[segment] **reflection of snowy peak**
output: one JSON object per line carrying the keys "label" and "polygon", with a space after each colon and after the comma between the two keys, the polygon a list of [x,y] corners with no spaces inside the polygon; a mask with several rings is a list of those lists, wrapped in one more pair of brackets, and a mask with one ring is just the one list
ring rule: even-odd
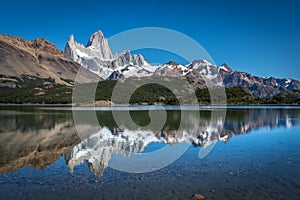
{"label": "reflection of snowy peak", "polygon": [[150,142],[157,142],[158,140],[153,133],[149,132],[140,131],[136,132],[134,131],[113,129],[103,128],[98,132],[94,134],[77,145],[66,154],[65,158],[69,167],[72,172],[74,167],[86,161],[89,165],[90,171],[99,176],[103,175],[103,172],[107,167],[112,154],[120,154],[124,156],[129,157],[131,152],[135,152],[135,153],[144,151],[144,150]]}
{"label": "reflection of snowy peak", "polygon": [[[187,142],[193,144],[194,147],[201,146],[200,152],[218,141],[226,142],[234,135],[246,134],[252,131],[263,127],[272,128],[281,126],[289,128],[300,123],[299,118],[299,112],[296,110],[278,110],[274,109],[240,110],[231,109],[226,120],[219,116],[213,119],[207,118],[200,118],[200,121],[196,120],[198,116],[196,112],[189,112],[181,122],[181,126],[183,130],[164,129],[160,131],[146,130],[134,130],[114,128],[102,128],[98,131],[75,146],[65,155],[65,159],[71,171],[76,166],[86,161],[90,168],[90,171],[99,176],[101,176],[107,167],[113,153],[114,154],[120,154],[128,158],[131,153],[140,153],[144,151],[150,143],[160,142],[170,145]],[[176,121],[175,119],[171,118],[171,121]],[[239,116],[238,120],[234,116]]]}
{"label": "reflection of snowy peak", "polygon": [[80,143],[75,146],[64,156],[71,172],[73,172],[74,167],[81,164],[86,161],[89,167],[91,172],[101,177],[107,167],[112,154],[120,154],[129,158],[131,152],[137,153],[143,152],[148,145],[153,142],[162,142],[166,144],[174,144],[186,142],[192,143],[195,146],[201,146],[204,148],[209,145],[218,140],[226,140],[227,136],[221,138],[218,133],[218,128],[207,128],[206,130],[199,133],[192,131],[189,133],[186,131],[165,131],[157,132],[141,130],[132,131],[127,129],[113,129],[103,128],[88,138],[85,139]]}

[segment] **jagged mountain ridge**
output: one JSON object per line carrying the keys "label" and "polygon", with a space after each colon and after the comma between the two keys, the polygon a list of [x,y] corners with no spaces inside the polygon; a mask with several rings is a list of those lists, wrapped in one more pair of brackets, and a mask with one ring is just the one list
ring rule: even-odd
{"label": "jagged mountain ridge", "polygon": [[64,52],[70,58],[104,79],[123,79],[127,77],[134,76],[143,76],[152,75],[156,67],[151,66],[144,58],[141,54],[135,54],[131,55],[129,51],[125,51],[119,54],[112,55],[111,51],[106,38],[100,30],[91,35],[86,46],[83,45],[76,42],[73,35],[70,36],[69,40],[66,45]]}
{"label": "jagged mountain ridge", "polygon": [[282,78],[276,78],[272,77],[266,78],[255,76],[245,72],[234,71],[225,63],[220,66],[218,66],[206,60],[196,60],[187,65],[182,65],[174,62],[170,62],[159,66],[151,66],[142,55],[138,54],[131,55],[129,51],[125,51],[120,54],[116,53],[112,55],[108,42],[101,31],[98,31],[90,37],[86,46],[76,43],[72,34],[67,44],[64,51],[66,55],[86,68],[100,76],[102,78],[107,80],[118,79],[125,79],[131,77],[156,76],[184,76],[195,83],[199,86],[205,87],[208,83],[214,85],[222,85],[226,87],[233,87],[242,86],[248,88],[255,97],[261,98],[265,99],[289,90],[300,90],[300,82],[294,79]]}

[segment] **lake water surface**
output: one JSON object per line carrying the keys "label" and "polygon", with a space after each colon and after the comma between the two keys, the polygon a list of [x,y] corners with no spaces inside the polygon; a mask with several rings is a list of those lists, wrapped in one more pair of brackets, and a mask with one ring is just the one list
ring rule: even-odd
{"label": "lake water surface", "polygon": [[274,199],[300,199],[300,107],[242,107],[236,106],[227,108],[223,107],[145,107],[123,107],[112,109],[103,108],[96,110],[77,109],[73,113],[71,108],[15,107],[0,107],[0,199],[161,199],[192,199],[192,194],[201,194],[207,199],[234,200],[259,199],[263,200]]}

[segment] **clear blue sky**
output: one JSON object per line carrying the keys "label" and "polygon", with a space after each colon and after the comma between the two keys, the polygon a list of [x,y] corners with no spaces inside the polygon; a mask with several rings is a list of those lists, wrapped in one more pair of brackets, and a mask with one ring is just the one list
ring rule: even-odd
{"label": "clear blue sky", "polygon": [[[103,1],[99,0],[90,1],[86,0],[42,1],[26,0],[28,1],[2,0],[1,4],[0,21],[0,32],[21,37],[27,39],[32,39],[38,37],[44,37],[63,49],[70,34],[74,34],[77,41],[86,44],[90,35],[100,28],[107,38],[127,29],[149,26],[170,28],[188,35],[200,43],[208,52],[217,64],[225,62],[234,70],[245,71],[262,76],[289,77],[300,79],[300,1],[280,0],[271,1],[251,0],[236,1],[230,0],[225,1],[217,0],[185,0],[161,1],[124,0],[120,1],[110,0]],[[161,61],[152,56],[152,62]]]}

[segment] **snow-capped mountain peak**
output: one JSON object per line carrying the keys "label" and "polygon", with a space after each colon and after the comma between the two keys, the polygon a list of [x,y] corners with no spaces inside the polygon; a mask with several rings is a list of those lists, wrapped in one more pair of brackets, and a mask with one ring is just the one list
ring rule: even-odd
{"label": "snow-capped mountain peak", "polygon": [[112,55],[108,42],[108,41],[100,30],[91,35],[86,46],[83,45],[76,42],[73,35],[71,35],[67,44],[65,48],[65,54],[72,59],[99,76],[104,79],[124,79],[133,76],[148,76],[152,75],[156,68],[155,66],[151,66],[141,54],[131,54],[130,51],[126,50],[120,53],[116,53]]}
{"label": "snow-capped mountain peak", "polygon": [[105,59],[112,59],[113,56],[112,56],[110,48],[108,44],[108,42],[106,38],[104,37],[103,33],[99,30],[92,35],[90,37],[86,47],[92,50],[99,51],[99,57]]}

